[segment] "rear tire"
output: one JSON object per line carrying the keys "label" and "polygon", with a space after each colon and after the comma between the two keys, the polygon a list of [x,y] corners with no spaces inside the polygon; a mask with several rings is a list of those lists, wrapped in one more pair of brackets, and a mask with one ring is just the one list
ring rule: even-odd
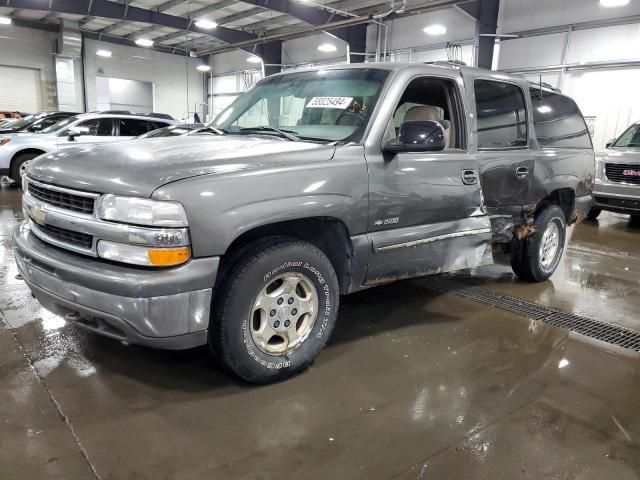
{"label": "rear tire", "polygon": [[10,176],[15,183],[22,189],[22,175],[24,174],[24,170],[29,162],[41,154],[35,153],[24,153],[20,154],[13,160],[11,169]]}
{"label": "rear tire", "polygon": [[300,373],[310,365],[328,341],[336,320],[339,303],[338,281],[330,261],[319,249],[309,243],[286,237],[275,237],[267,241],[263,240],[243,249],[243,256],[235,257],[232,265],[224,269],[214,298],[209,331],[209,345],[222,365],[247,382],[261,384],[280,381]]}
{"label": "rear tire", "polygon": [[591,207],[591,208],[585,217],[589,220],[596,220],[601,213],[603,209],[596,207]]}
{"label": "rear tire", "polygon": [[522,240],[513,239],[511,264],[514,272],[520,279],[532,282],[541,282],[549,278],[555,271],[562,257],[566,236],[566,224],[564,212],[556,205],[550,205],[545,207],[537,214],[533,225],[534,233]]}

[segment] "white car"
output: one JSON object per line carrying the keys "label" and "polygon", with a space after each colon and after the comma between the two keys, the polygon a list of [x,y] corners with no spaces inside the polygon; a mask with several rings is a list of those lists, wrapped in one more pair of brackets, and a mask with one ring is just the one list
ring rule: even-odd
{"label": "white car", "polygon": [[23,133],[4,136],[0,136],[0,176],[7,175],[19,184],[27,164],[33,159],[43,154],[71,147],[128,140],[153,130],[175,124],[174,120],[169,120],[165,114],[157,116],[116,112],[99,112],[79,115],[65,119],[37,133]]}

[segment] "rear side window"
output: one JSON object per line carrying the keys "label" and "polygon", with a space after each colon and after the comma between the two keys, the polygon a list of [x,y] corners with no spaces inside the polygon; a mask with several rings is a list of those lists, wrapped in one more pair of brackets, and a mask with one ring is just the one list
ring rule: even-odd
{"label": "rear side window", "polygon": [[76,127],[83,128],[87,128],[88,130],[87,135],[94,136],[112,136],[112,124],[111,119],[101,118],[99,119],[94,119],[79,123]]}
{"label": "rear side window", "polygon": [[537,139],[542,148],[592,148],[592,143],[586,123],[579,109],[573,100],[568,97],[553,92],[532,88],[530,92],[532,101],[534,126]]}
{"label": "rear side window", "polygon": [[520,148],[527,146],[528,141],[527,118],[525,99],[523,92],[517,85],[489,80],[476,80],[474,84],[477,113],[478,137],[478,149],[497,149]]}
{"label": "rear side window", "polygon": [[120,119],[118,120],[120,127],[120,136],[136,136],[141,135],[148,132],[148,123],[146,120],[130,119]]}

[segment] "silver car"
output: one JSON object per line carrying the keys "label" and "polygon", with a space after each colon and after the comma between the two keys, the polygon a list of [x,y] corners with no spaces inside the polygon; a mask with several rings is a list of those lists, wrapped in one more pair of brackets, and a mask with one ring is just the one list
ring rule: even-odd
{"label": "silver car", "polygon": [[593,194],[594,200],[587,217],[592,220],[596,219],[602,211],[607,211],[626,214],[630,214],[634,216],[640,215],[640,122],[636,122],[627,129],[621,136],[607,144],[607,151],[597,156],[597,176]]}
{"label": "silver car", "polygon": [[37,133],[25,133],[0,136],[0,176],[6,175],[12,178],[15,182],[19,183],[27,165],[33,159],[44,153],[54,152],[65,148],[115,142],[132,139],[147,132],[173,124],[173,120],[144,115],[103,112],[77,115],[59,122]]}

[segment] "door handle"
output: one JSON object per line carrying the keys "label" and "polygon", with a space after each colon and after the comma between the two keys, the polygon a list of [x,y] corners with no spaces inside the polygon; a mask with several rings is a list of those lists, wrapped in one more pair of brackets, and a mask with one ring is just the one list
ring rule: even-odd
{"label": "door handle", "polygon": [[515,173],[516,178],[522,180],[526,179],[529,175],[529,168],[527,167],[517,167]]}
{"label": "door handle", "polygon": [[468,185],[473,185],[477,184],[478,180],[478,175],[477,171],[473,170],[463,170],[462,173],[462,178],[463,184]]}

